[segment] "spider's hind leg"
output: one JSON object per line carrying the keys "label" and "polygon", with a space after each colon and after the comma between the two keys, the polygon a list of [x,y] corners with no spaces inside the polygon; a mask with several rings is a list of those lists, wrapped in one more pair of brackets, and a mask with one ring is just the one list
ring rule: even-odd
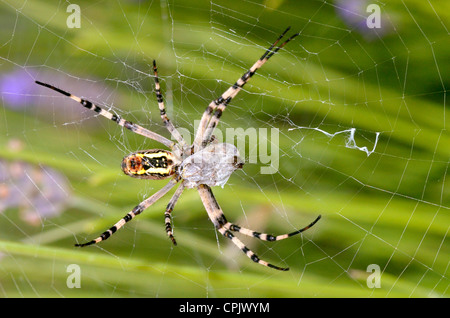
{"label": "spider's hind leg", "polygon": [[164,214],[165,222],[165,226],[166,232],[168,236],[171,240],[174,245],[175,245],[176,247],[177,243],[173,235],[171,217],[171,213],[174,207],[182,193],[185,187],[183,183],[178,187],[178,188],[170,200],[167,206],[166,210]]}
{"label": "spider's hind leg", "polygon": [[177,178],[173,178],[162,188],[147,199],[143,201],[110,228],[94,239],[85,243],[78,243],[74,245],[78,247],[83,247],[91,245],[96,244],[107,239],[123,226],[152,205],[168,192],[179,180]]}

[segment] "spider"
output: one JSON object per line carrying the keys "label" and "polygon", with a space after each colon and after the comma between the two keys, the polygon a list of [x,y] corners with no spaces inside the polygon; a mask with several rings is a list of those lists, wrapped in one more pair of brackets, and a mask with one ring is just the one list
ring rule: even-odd
{"label": "spider", "polygon": [[281,44],[277,45],[291,27],[288,27],[254,64],[250,69],[219,97],[211,102],[203,113],[193,144],[189,146],[167,116],[159,82],[156,62],[153,60],[153,67],[156,97],[161,117],[166,128],[176,142],[172,141],[143,127],[126,120],[86,100],[46,83],[35,81],[40,85],[51,89],[68,97],[102,116],[135,133],[159,142],[172,151],[157,149],[136,151],[124,157],[121,166],[124,173],[134,178],[158,180],[171,178],[169,182],[158,191],[137,205],[120,220],[98,237],[88,242],[74,245],[80,247],[96,244],[107,239],[118,230],[161,198],[178,183],[179,186],[170,200],[164,213],[166,233],[174,245],[177,245],[172,231],[171,212],[185,188],[196,188],[208,215],[217,230],[224,236],[229,239],[254,262],[275,269],[285,271],[290,268],[279,267],[259,258],[255,253],[244,245],[232,232],[236,232],[265,241],[278,241],[299,234],[310,228],[320,219],[320,215],[309,225],[291,233],[276,236],[251,230],[237,225],[228,221],[213,194],[211,187],[219,185],[223,186],[235,170],[242,168],[244,164],[236,147],[230,144],[220,143],[214,140],[213,131],[217,126],[223,112],[231,101],[262,65],[284,46],[299,34],[295,33]]}

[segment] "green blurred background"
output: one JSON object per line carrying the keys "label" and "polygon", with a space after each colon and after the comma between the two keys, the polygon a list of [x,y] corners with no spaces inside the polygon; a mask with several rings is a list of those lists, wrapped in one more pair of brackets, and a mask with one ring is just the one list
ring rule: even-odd
{"label": "green blurred background", "polygon": [[[0,297],[410,297],[448,297],[449,160],[450,136],[448,132],[449,40],[450,3],[443,1],[274,1],[76,1],[81,9],[81,28],[67,28],[67,1],[0,1],[1,110],[0,115]],[[242,171],[235,172],[225,187],[213,190],[228,219],[255,230],[281,234],[303,227],[321,213],[323,219],[301,236],[273,243],[244,240],[260,257],[278,265],[291,267],[289,272],[278,272],[252,263],[214,229],[195,190],[185,191],[174,211],[174,231],[179,246],[173,247],[164,230],[163,211],[170,197],[170,193],[106,242],[84,249],[73,248],[73,243],[94,238],[140,202],[163,186],[165,181],[132,180],[120,171],[120,161],[128,152],[162,146],[137,136],[88,111],[72,101],[34,84],[34,80],[44,81],[88,99],[120,115],[168,137],[160,120],[154,93],[150,62],[156,58],[169,115],[177,127],[184,127],[191,135],[206,106],[242,75],[288,25],[301,34],[267,63],[228,107],[219,127],[223,131],[231,127],[279,129],[280,165],[275,175],[260,174],[264,162],[248,163]],[[369,29],[365,23],[367,6],[373,2],[381,8],[381,28]],[[67,288],[68,265],[77,264],[81,271],[81,288]],[[367,287],[368,265],[377,264],[381,272],[381,288]],[[249,143],[245,158],[258,147]],[[347,131],[355,128],[354,145]]]}

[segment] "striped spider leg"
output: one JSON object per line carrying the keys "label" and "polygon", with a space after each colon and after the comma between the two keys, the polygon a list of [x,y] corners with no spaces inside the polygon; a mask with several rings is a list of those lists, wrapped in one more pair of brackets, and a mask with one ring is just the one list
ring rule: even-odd
{"label": "striped spider leg", "polygon": [[166,210],[164,214],[165,220],[165,229],[168,236],[171,240],[174,246],[178,245],[173,235],[172,229],[171,214],[172,211],[174,207],[182,193],[185,188],[184,183],[181,183],[169,202],[166,208]]}
{"label": "striped spider leg", "polygon": [[156,96],[158,104],[160,110],[160,114],[164,124],[165,124],[166,128],[171,134],[181,147],[183,151],[189,149],[189,147],[184,140],[181,135],[171,122],[167,115],[160,87],[158,74],[157,69],[156,62],[157,61],[153,60],[153,67],[155,84],[155,88]]}
{"label": "striped spider leg", "polygon": [[277,241],[285,239],[303,232],[312,227],[321,217],[320,215],[311,223],[307,226],[291,233],[274,236],[269,234],[256,232],[239,226],[233,223],[228,222],[223,212],[213,194],[211,188],[205,185],[200,185],[197,189],[210,219],[220,233],[224,236],[229,239],[248,257],[253,261],[264,266],[283,271],[290,270],[287,268],[279,267],[261,259],[240,240],[230,232],[238,232],[244,235],[257,238],[264,241]]}
{"label": "striped spider leg", "polygon": [[274,54],[299,34],[299,33],[294,34],[276,48],[275,47],[278,43],[290,29],[289,26],[254,64],[249,70],[245,73],[227,90],[218,98],[210,103],[203,114],[194,141],[193,148],[193,152],[206,146],[210,139],[211,140],[213,131],[217,125],[224,110],[231,100],[237,95],[244,85],[248,82],[258,69],[262,67]]}
{"label": "striped spider leg", "polygon": [[157,192],[139,204],[132,210],[110,228],[104,232],[98,237],[88,242],[74,245],[78,247],[82,247],[98,243],[107,239],[118,230],[135,217],[153,204],[157,201],[176,185],[179,179],[173,177],[166,185]]}
{"label": "striped spider leg", "polygon": [[76,96],[61,89],[55,87],[49,84],[38,81],[35,81],[36,84],[46,87],[68,97],[84,106],[86,108],[92,110],[102,116],[106,118],[111,120],[119,125],[128,129],[135,133],[156,141],[164,145],[173,150],[178,147],[175,143],[164,137],[143,127],[126,120],[121,117],[101,108],[93,103],[89,101]]}
{"label": "striped spider leg", "polygon": [[[35,82],[42,86],[49,88],[70,98],[87,108],[113,121],[119,125],[145,137],[152,139],[168,147],[178,155],[173,156],[169,151],[159,150],[139,151],[131,154],[125,157],[122,162],[122,170],[128,175],[136,178],[151,179],[163,179],[175,174],[175,166],[181,161],[178,157],[183,155],[189,148],[179,132],[174,126],[166,114],[165,107],[160,89],[159,80],[155,61],[153,61],[153,69],[155,77],[155,91],[161,117],[166,128],[178,143],[177,144],[160,135],[135,124],[107,111],[87,100],[83,99],[49,84],[38,81]],[[74,245],[81,247],[98,243],[108,238],[125,224],[150,206],[169,191],[180,179],[177,174],[168,184],[156,193],[143,201],[119,221],[97,238],[86,243]],[[166,233],[175,245],[177,245],[172,233],[170,214],[176,202],[181,195],[184,188],[183,183],[175,193],[168,205],[165,214],[165,221]]]}
{"label": "striped spider leg", "polygon": [[265,266],[280,270],[289,270],[271,264],[261,259],[252,251],[245,246],[232,232],[236,232],[265,241],[277,241],[299,234],[313,226],[320,218],[320,216],[309,225],[292,233],[275,236],[269,234],[256,232],[227,221],[221,209],[212,192],[210,187],[219,185],[223,186],[234,171],[243,167],[244,163],[240,158],[238,150],[234,145],[215,142],[212,134],[218,123],[223,112],[229,103],[262,65],[274,54],[295,37],[299,34],[293,35],[281,44],[276,46],[290,28],[287,28],[252,67],[232,86],[217,99],[211,102],[203,114],[195,138],[193,145],[188,145],[167,116],[159,81],[156,64],[153,60],[153,68],[156,98],[163,123],[175,141],[173,142],[166,138],[143,127],[126,120],[86,100],[46,83],[35,81],[40,85],[48,88],[68,97],[102,116],[135,133],[156,141],[168,147],[171,151],[159,149],[142,150],[131,153],[123,158],[121,166],[122,170],[125,174],[134,178],[157,180],[170,178],[169,182],[161,189],[137,205],[121,219],[95,239],[88,242],[74,245],[81,247],[96,244],[107,239],[139,214],[151,206],[178,184],[180,184],[167,205],[164,216],[166,234],[175,246],[177,244],[172,231],[171,215],[175,205],[186,188],[197,188],[203,204],[211,221],[220,233],[229,239],[253,261]]}

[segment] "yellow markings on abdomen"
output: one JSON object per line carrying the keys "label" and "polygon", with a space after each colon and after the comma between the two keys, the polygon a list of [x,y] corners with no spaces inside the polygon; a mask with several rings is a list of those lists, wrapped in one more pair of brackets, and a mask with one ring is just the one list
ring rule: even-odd
{"label": "yellow markings on abdomen", "polygon": [[175,170],[174,161],[174,157],[172,153],[168,151],[156,149],[146,150],[132,153],[125,157],[122,162],[122,169],[124,173],[132,177],[147,179],[161,179],[166,178],[174,174]]}

